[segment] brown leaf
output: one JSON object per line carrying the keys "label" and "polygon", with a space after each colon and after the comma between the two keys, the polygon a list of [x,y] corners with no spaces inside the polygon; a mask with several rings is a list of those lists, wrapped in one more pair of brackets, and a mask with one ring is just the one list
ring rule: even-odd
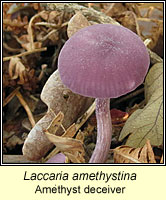
{"label": "brown leaf", "polygon": [[152,147],[150,143],[150,140],[147,140],[146,144],[147,148],[147,153],[149,162],[147,163],[156,163],[155,157]]}
{"label": "brown leaf", "polygon": [[46,21],[47,21],[49,16],[49,12],[47,11],[43,11],[45,12],[41,12],[39,13],[40,17]]}
{"label": "brown leaf", "polygon": [[[64,114],[61,112],[59,112],[56,117],[56,114],[55,117],[52,121],[47,129],[47,131],[53,134],[56,134],[57,131],[62,123],[62,122],[64,118]],[[53,110],[52,113],[54,113]]]}
{"label": "brown leaf", "polygon": [[28,34],[29,42],[30,43],[29,47],[29,51],[31,51],[35,49],[34,39],[34,35],[33,24],[35,19],[39,17],[42,13],[45,13],[45,11],[42,11],[38,13],[31,18],[29,22],[27,30]]}
{"label": "brown leaf", "polygon": [[119,22],[121,22],[121,24],[131,30],[136,33],[140,36],[141,36],[139,26],[137,20],[136,14],[134,12],[130,11],[126,11],[124,12],[120,15],[119,15],[117,19],[118,19]]}
{"label": "brown leaf", "polygon": [[124,145],[118,147],[113,150],[114,152],[114,162],[117,163],[156,163],[155,157],[149,140],[147,140],[145,146],[141,148],[133,148],[128,146],[124,146]]}
{"label": "brown leaf", "polygon": [[160,163],[163,163],[163,154],[160,161]]}
{"label": "brown leaf", "polygon": [[70,138],[74,137],[75,133],[76,135],[76,128],[75,124],[72,124],[65,132],[62,136],[63,137],[72,137]]}
{"label": "brown leaf", "polygon": [[[21,44],[24,49],[28,51],[32,50],[31,49],[31,44],[29,43],[25,43],[23,44],[24,43]],[[40,49],[42,47],[42,43],[40,42],[34,42],[34,48],[36,49]]]}
{"label": "brown leaf", "polygon": [[115,18],[117,16],[121,13],[127,10],[125,6],[124,7],[123,3],[109,3],[105,5],[105,10],[106,8],[105,12],[104,10],[105,14],[107,14],[107,15]]}
{"label": "brown leaf", "polygon": [[71,152],[73,153],[68,152],[64,152],[64,154],[68,157],[69,161],[70,159],[72,163],[85,163],[85,159],[83,158],[82,154],[81,154],[77,152]]}
{"label": "brown leaf", "polygon": [[26,79],[26,70],[25,66],[24,66],[19,58],[15,57],[14,57],[10,59],[9,66],[9,74],[12,80],[13,79],[17,79],[19,76],[20,80],[19,82],[20,84],[24,84],[24,83]]}
{"label": "brown leaf", "polygon": [[13,135],[13,136],[9,138],[5,145],[8,149],[12,150],[12,149],[16,148],[16,145],[22,145],[23,144],[23,140],[16,135]]}
{"label": "brown leaf", "polygon": [[55,117],[50,124],[50,125],[46,131],[45,132],[45,133],[50,141],[50,142],[54,143],[54,144],[59,150],[63,152],[68,151],[68,152],[73,151],[84,152],[83,144],[80,140],[71,138],[76,134],[76,128],[75,124],[72,124],[65,132],[62,136],[55,136],[56,132],[62,123],[64,116],[62,112],[59,112]]}
{"label": "brown leaf", "polygon": [[77,139],[81,141],[84,142],[85,137],[86,133],[81,131],[79,131],[76,136],[76,140]]}
{"label": "brown leaf", "polygon": [[[50,126],[45,132],[46,136],[47,136],[51,143],[53,143],[56,147],[49,155],[46,159],[47,160],[51,158],[49,157],[55,156],[59,151],[66,155],[68,158],[70,160],[75,163],[85,162],[83,155],[85,154],[84,148],[83,146],[83,142],[77,139],[73,139],[73,138],[76,133],[76,128],[75,124],[72,124],[65,132],[62,136],[58,136],[54,135],[62,122],[64,115],[63,117],[63,113],[60,112],[52,121]],[[55,124],[55,128],[54,130],[54,126]]]}
{"label": "brown leaf", "polygon": [[55,144],[55,145],[61,152],[70,151],[75,151],[84,152],[84,150],[82,142],[76,139],[63,137],[54,135],[49,133],[49,132],[46,131],[45,133],[48,138],[51,142]]}
{"label": "brown leaf", "polygon": [[82,28],[89,26],[90,24],[86,18],[81,12],[82,11],[80,11],[76,13],[70,20],[68,24],[67,33],[69,38],[75,33]]}
{"label": "brown leaf", "polygon": [[19,63],[20,59],[16,57],[17,58],[11,58],[9,64],[9,74],[12,79],[14,75],[13,76],[13,71],[18,61]]}

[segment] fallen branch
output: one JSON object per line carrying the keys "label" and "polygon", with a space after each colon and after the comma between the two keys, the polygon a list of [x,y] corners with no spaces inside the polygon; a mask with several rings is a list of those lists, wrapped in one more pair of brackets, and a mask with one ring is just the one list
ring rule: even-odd
{"label": "fallen branch", "polygon": [[92,8],[88,8],[83,6],[76,3],[41,3],[42,6],[45,7],[46,10],[56,10],[61,12],[64,11],[66,12],[75,14],[75,12],[80,11],[81,11],[84,16],[90,21],[93,21],[99,23],[110,23],[119,25],[121,25],[112,18],[108,16],[101,12],[97,11]]}
{"label": "fallen branch", "polygon": [[[53,146],[53,144],[49,141],[44,132],[49,126],[51,122],[54,118],[56,113],[57,115],[60,111],[65,115],[63,125],[65,129],[66,129],[86,111],[88,107],[92,104],[93,100],[93,99],[81,96],[73,93],[67,88],[62,83],[59,76],[59,72],[55,71],[50,77],[46,83],[42,91],[41,98],[44,103],[48,106],[48,111],[44,117],[38,121],[36,125],[34,127],[30,132],[24,144],[23,149],[23,153],[26,157],[27,158],[31,160],[38,160],[42,158]],[[63,129],[61,128],[57,131],[56,135],[60,135],[63,133]]]}

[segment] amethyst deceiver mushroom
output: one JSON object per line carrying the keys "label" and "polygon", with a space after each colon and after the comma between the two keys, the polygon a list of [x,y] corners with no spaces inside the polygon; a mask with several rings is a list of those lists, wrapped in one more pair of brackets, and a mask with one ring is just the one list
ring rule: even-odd
{"label": "amethyst deceiver mushroom", "polygon": [[64,154],[63,153],[59,153],[55,155],[49,159],[46,163],[65,163],[66,158]]}
{"label": "amethyst deceiver mushroom", "polygon": [[149,66],[150,60],[146,47],[140,38],[134,33],[125,27],[111,24],[97,24],[82,29],[75,33],[64,45],[60,53],[58,61],[58,67],[61,79],[64,84],[75,93],[77,93],[84,96],[96,98],[96,107],[97,129],[97,139],[96,146],[89,163],[103,163],[106,161],[110,147],[112,134],[112,126],[110,114],[110,98],[116,98],[130,92],[138,87],[143,82]]}

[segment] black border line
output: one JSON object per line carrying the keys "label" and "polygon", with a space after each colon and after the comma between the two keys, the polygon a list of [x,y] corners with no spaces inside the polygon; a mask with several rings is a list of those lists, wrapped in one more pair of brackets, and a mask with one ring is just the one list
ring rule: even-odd
{"label": "black border line", "polygon": [[[113,166],[111,167],[118,166],[166,166],[165,160],[165,155],[166,151],[165,146],[166,141],[165,140],[165,135],[164,133],[163,136],[164,146],[163,144],[164,150],[163,155],[164,153],[163,162],[165,163],[161,164],[152,164],[150,163],[146,164],[140,163],[142,164],[133,164],[135,163],[127,164],[117,164],[111,163],[99,164],[101,163],[93,164],[84,163],[82,164],[54,164],[38,163],[28,164],[20,163],[22,164],[14,163],[10,163],[4,164],[3,161],[3,157],[2,153],[3,143],[2,144],[3,138],[2,139],[3,134],[2,121],[3,117],[2,110],[2,89],[3,91],[2,82],[2,73],[3,63],[2,54],[3,50],[2,45],[1,46],[1,147],[0,151],[1,159],[0,166],[27,166],[31,167],[38,166],[77,166],[81,167],[90,166],[100,166],[104,167]],[[163,29],[163,35],[164,55],[163,61],[164,67],[163,65],[164,71],[164,76],[163,83],[164,87],[163,94],[164,92],[163,99],[163,118],[164,116],[163,132],[165,133],[165,9],[165,1],[120,1],[75,1],[34,1],[22,1],[20,2],[22,3],[30,2],[35,3],[117,3],[115,2],[122,3],[163,3]],[[3,30],[2,25],[3,25],[2,21],[3,17],[3,13],[2,11],[1,13],[1,45],[2,43],[3,39],[2,38],[3,34]],[[1,2],[1,12],[3,7],[3,3],[12,3],[19,2],[21,1],[2,1]]]}

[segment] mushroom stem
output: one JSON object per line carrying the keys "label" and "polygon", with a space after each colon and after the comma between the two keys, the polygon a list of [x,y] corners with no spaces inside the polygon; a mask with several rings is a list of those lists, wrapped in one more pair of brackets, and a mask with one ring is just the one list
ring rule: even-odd
{"label": "mushroom stem", "polygon": [[89,163],[102,163],[106,162],[110,147],[112,135],[112,125],[110,113],[110,99],[106,98],[105,99],[97,98],[96,101],[96,109],[97,127],[97,140],[95,149],[90,159]]}

